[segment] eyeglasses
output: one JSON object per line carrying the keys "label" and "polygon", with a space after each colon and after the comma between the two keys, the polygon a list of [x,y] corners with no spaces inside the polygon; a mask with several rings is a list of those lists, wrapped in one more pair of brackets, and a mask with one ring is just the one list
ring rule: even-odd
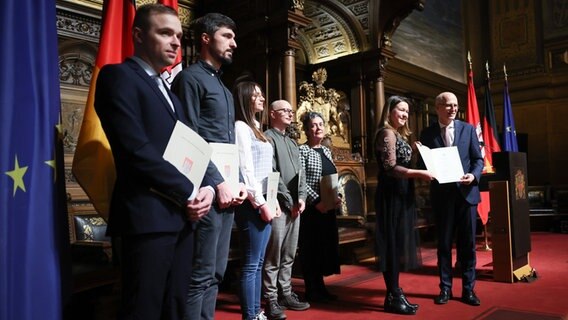
{"label": "eyeglasses", "polygon": [[276,109],[272,111],[282,111],[284,113],[292,114],[295,112],[291,109],[284,108],[280,109]]}

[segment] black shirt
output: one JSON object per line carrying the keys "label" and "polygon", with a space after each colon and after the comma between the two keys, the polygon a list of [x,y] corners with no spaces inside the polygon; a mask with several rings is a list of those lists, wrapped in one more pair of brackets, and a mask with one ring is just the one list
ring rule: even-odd
{"label": "black shirt", "polygon": [[[235,121],[233,96],[223,83],[220,77],[222,73],[220,70],[215,70],[210,64],[200,59],[197,63],[191,65],[178,74],[172,84],[171,90],[179,97],[181,101],[190,121],[190,127],[194,130],[204,139],[208,142],[225,143],[235,144],[234,127]],[[207,175],[213,178],[215,186],[224,181],[214,164],[210,163],[207,170]]]}

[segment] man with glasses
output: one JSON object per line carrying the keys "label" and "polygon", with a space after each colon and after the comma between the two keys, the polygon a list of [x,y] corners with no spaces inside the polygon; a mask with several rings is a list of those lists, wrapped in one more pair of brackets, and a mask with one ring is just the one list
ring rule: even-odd
{"label": "man with glasses", "polygon": [[475,244],[477,205],[480,201],[480,194],[478,186],[483,166],[483,161],[475,128],[469,124],[455,119],[459,108],[457,97],[452,92],[445,92],[438,95],[435,100],[436,112],[439,120],[423,131],[420,138],[422,144],[431,148],[449,147],[454,146],[458,148],[463,169],[465,173],[459,182],[453,183],[440,184],[435,180],[430,183],[430,195],[436,223],[438,240],[437,252],[440,281],[440,294],[433,299],[436,304],[446,304],[452,297],[452,245],[454,232],[456,236],[457,260],[461,266],[462,280],[462,302],[474,306],[480,305],[480,301],[473,290],[475,283],[476,250]]}
{"label": "man with glasses", "polygon": [[300,215],[305,207],[306,192],[305,185],[305,174],[300,163],[299,150],[296,142],[286,135],[286,129],[291,123],[293,118],[293,111],[290,104],[284,100],[276,100],[270,106],[270,112],[271,128],[264,132],[270,139],[274,149],[273,164],[273,170],[281,173],[277,196],[283,215],[272,220],[272,233],[266,251],[263,275],[263,286],[266,303],[265,311],[269,319],[286,319],[285,309],[295,310],[299,311],[308,309],[310,305],[306,302],[301,302],[296,294],[292,291],[291,278],[293,265],[297,247],[300,224]]}

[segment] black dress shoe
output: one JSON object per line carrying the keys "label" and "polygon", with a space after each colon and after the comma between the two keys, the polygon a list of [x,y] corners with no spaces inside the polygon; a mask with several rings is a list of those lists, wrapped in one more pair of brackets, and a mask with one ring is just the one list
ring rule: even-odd
{"label": "black dress shoe", "polygon": [[452,298],[452,294],[450,290],[441,290],[439,295],[438,296],[434,298],[434,303],[437,304],[447,304],[450,299]]}
{"label": "black dress shoe", "polygon": [[480,301],[473,290],[471,291],[463,291],[462,294],[461,301],[466,304],[473,306],[478,306],[480,305]]}

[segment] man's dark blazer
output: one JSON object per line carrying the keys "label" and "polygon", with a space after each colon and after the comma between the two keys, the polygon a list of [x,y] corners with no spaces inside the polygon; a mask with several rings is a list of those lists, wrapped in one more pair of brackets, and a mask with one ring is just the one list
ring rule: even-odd
{"label": "man's dark blazer", "polygon": [[104,66],[99,73],[95,98],[95,108],[111,146],[114,158],[117,176],[110,208],[109,231],[112,235],[128,235],[159,232],[178,232],[186,225],[185,205],[194,187],[191,182],[172,165],[164,160],[162,156],[177,120],[189,124],[178,99],[173,94],[169,95],[175,107],[175,114],[155,82],[135,60],[127,59],[124,63]]}
{"label": "man's dark blazer", "polygon": [[[480,195],[478,185],[483,167],[483,159],[480,150],[480,145],[474,127],[471,125],[458,120],[454,120],[454,139],[453,146],[457,147],[459,152],[464,173],[470,173],[474,175],[475,179],[470,185],[463,185],[459,183],[454,184],[459,190],[465,201],[472,205],[477,205],[480,201]],[[441,129],[439,123],[437,122],[423,130],[420,138],[420,142],[431,149],[436,148],[445,147],[444,141],[441,135]],[[443,199],[444,195],[439,193],[450,188],[452,184],[440,184],[434,180],[431,184],[431,194],[432,200],[437,199]]]}

